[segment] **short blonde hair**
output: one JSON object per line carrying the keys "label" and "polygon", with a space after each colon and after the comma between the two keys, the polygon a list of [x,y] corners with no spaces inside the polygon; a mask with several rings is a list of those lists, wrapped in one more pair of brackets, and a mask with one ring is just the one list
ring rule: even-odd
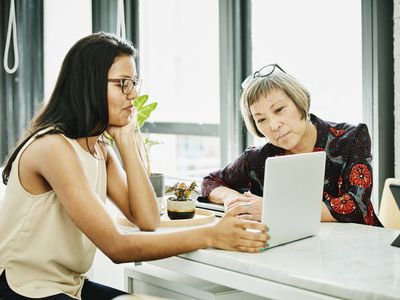
{"label": "short blonde hair", "polygon": [[310,92],[295,78],[287,73],[276,71],[267,76],[254,79],[254,81],[242,91],[240,102],[241,113],[247,128],[254,136],[263,137],[265,136],[258,130],[254,119],[250,110],[251,105],[256,102],[262,96],[266,97],[272,90],[278,89],[284,91],[293,102],[301,114],[303,119],[308,119],[310,106]]}

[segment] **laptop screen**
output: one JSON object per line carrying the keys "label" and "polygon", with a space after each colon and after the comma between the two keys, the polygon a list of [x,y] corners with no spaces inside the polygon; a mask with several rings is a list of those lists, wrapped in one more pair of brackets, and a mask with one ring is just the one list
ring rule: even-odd
{"label": "laptop screen", "polygon": [[262,223],[266,224],[270,230],[271,237],[269,241],[269,247],[273,247],[315,235],[318,233],[321,215],[321,201],[323,193],[326,153],[323,150],[319,152],[305,153],[271,157],[266,159],[265,166],[264,184],[262,214]]}

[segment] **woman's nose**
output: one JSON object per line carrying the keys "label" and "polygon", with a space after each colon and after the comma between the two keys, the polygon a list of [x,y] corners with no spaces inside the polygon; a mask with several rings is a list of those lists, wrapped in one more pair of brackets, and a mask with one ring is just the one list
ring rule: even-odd
{"label": "woman's nose", "polygon": [[281,123],[277,120],[272,119],[270,122],[270,127],[271,131],[275,131],[279,129],[281,127]]}
{"label": "woman's nose", "polygon": [[133,87],[131,91],[127,96],[128,101],[129,100],[132,100],[138,97],[139,93],[139,91],[135,88],[137,87]]}

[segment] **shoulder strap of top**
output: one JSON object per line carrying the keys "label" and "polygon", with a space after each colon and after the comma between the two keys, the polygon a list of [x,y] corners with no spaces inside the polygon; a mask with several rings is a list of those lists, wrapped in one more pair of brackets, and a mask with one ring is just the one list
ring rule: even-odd
{"label": "shoulder strap of top", "polygon": [[49,127],[39,131],[30,138],[24,145],[20,150],[15,160],[15,161],[19,161],[19,158],[27,147],[35,140],[37,136],[45,133],[53,129],[52,127]]}
{"label": "shoulder strap of top", "polygon": [[[97,154],[98,152],[98,158],[102,160],[105,160],[105,156],[106,157],[103,152],[102,146],[100,145],[100,141],[98,140],[95,145],[95,150]],[[105,151],[107,151],[106,147],[104,147],[105,149]]]}

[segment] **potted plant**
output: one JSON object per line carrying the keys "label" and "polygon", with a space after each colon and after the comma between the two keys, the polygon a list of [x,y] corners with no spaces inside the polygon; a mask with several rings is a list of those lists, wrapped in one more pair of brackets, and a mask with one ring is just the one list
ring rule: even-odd
{"label": "potted plant", "polygon": [[193,218],[195,214],[195,201],[190,198],[191,192],[194,191],[197,186],[196,182],[193,181],[188,187],[184,182],[175,184],[167,189],[165,193],[169,193],[173,192],[175,196],[167,198],[167,211],[168,215],[171,220],[178,219],[186,219]]}
{"label": "potted plant", "polygon": [[[136,127],[135,136],[137,143],[138,149],[142,162],[152,184],[154,190],[158,199],[158,203],[160,210],[162,206],[162,199],[164,195],[164,175],[159,173],[152,173],[150,166],[150,157],[149,153],[151,148],[155,145],[160,144],[160,142],[155,141],[147,137],[144,139],[140,129],[141,129],[145,122],[150,116],[153,110],[154,111],[158,104],[157,102],[150,103],[146,105],[149,97],[148,95],[142,95],[133,101],[133,104],[137,111],[137,122]],[[111,142],[112,146],[114,141],[113,141],[112,137],[105,132],[105,137]]]}
{"label": "potted plant", "polygon": [[148,99],[148,95],[141,95],[132,103],[136,109],[137,113],[137,120],[135,136],[138,143],[139,153],[143,162],[148,175],[149,176],[151,175],[149,151],[153,145],[159,144],[159,142],[154,141],[148,138],[144,139],[140,129],[142,128],[145,122],[150,116],[157,106],[158,102],[154,102],[146,105]]}
{"label": "potted plant", "polygon": [[145,122],[150,116],[153,110],[154,111],[158,104],[157,102],[150,103],[146,105],[149,95],[140,95],[133,103],[133,104],[137,111],[137,123],[135,135],[137,142],[139,153],[154,190],[158,199],[158,203],[160,210],[162,207],[162,202],[164,194],[164,174],[158,173],[152,173],[150,165],[150,149],[155,145],[160,144],[160,142],[151,139],[147,137],[144,139],[140,129],[141,129]]}

